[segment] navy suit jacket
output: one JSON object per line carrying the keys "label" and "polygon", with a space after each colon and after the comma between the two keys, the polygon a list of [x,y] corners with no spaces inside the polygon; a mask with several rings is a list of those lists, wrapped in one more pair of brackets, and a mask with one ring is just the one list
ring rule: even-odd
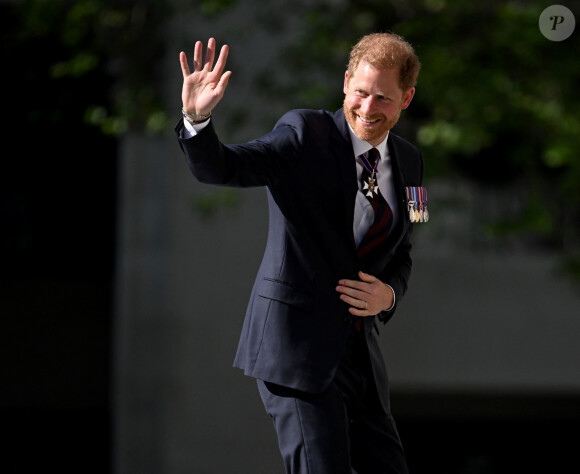
{"label": "navy suit jacket", "polygon": [[[353,220],[357,181],[355,158],[344,113],[342,109],[335,112],[294,109],[283,116],[271,132],[258,139],[240,145],[225,145],[220,142],[211,123],[196,136],[184,140],[182,120],[175,129],[191,171],[200,182],[236,187],[266,186],[269,206],[269,232],[264,256],[253,287],[242,330],[234,365],[252,377],[316,394],[325,389],[332,380],[342,355],[351,318],[346,304],[341,301],[335,289],[340,278],[356,279],[362,263],[357,256],[353,233]],[[378,248],[365,270],[394,288],[397,306],[404,296],[411,270],[410,237],[412,227],[406,210],[404,186],[421,186],[423,171],[423,158],[414,146],[390,132],[388,144],[400,209],[398,223],[385,243]],[[384,363],[373,330],[375,316],[363,319],[371,360],[376,374],[384,370]],[[377,316],[386,323],[396,308]],[[386,378],[377,382],[380,393],[386,392]]]}

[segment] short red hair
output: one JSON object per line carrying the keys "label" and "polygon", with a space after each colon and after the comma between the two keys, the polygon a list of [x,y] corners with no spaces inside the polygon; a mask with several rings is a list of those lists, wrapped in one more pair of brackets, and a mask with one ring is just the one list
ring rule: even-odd
{"label": "short red hair", "polygon": [[365,36],[351,49],[348,67],[348,75],[352,77],[361,62],[366,62],[378,69],[386,69],[397,68],[399,71],[399,86],[404,92],[415,86],[420,68],[420,62],[412,46],[405,39],[398,35],[391,33],[374,33]]}

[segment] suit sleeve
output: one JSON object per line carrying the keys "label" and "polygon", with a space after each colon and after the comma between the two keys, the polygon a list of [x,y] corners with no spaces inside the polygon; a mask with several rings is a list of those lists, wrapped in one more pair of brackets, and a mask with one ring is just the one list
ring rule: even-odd
{"label": "suit sleeve", "polygon": [[392,287],[395,294],[395,304],[390,310],[379,313],[378,317],[381,322],[386,323],[391,319],[394,314],[396,309],[403,299],[407,290],[412,267],[411,250],[412,246],[411,241],[412,226],[410,226],[386,268],[378,278]]}
{"label": "suit sleeve", "polygon": [[300,155],[299,149],[302,138],[302,129],[297,122],[290,119],[280,120],[273,131],[260,138],[243,144],[227,145],[221,143],[217,135],[212,121],[196,135],[188,138],[184,134],[184,126],[181,119],[175,128],[180,146],[185,155],[188,166],[195,177],[202,183],[234,187],[248,187],[273,185],[284,176],[289,167],[294,166]]}

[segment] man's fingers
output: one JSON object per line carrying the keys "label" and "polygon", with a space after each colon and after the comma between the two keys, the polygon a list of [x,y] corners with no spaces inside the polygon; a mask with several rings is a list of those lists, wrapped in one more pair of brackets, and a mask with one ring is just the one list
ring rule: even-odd
{"label": "man's fingers", "polygon": [[[193,69],[190,70],[187,60],[187,55],[183,52],[180,53],[180,60],[182,71],[184,78],[194,73],[202,71],[209,73],[213,72],[217,77],[221,76],[225,67],[229,51],[228,45],[223,45],[220,52],[215,68],[213,68],[213,64],[215,56],[215,51],[216,43],[214,38],[209,39],[204,63],[203,58],[203,43],[200,41],[196,41],[194,48],[193,65]],[[225,86],[230,74],[226,74],[228,75],[221,78],[220,83]]]}
{"label": "man's fingers", "polygon": [[180,52],[180,61],[182,72],[184,79],[190,75],[200,70],[202,68],[200,67],[202,60],[202,48],[203,46],[201,41],[197,41],[194,46],[193,65],[193,70],[190,70],[189,65],[187,61],[187,56],[185,52]]}
{"label": "man's fingers", "polygon": [[373,282],[378,280],[375,276],[359,271],[359,278],[363,281],[369,283]]}
{"label": "man's fingers", "polygon": [[208,41],[204,66],[203,69],[208,72],[212,70],[214,58],[215,58],[215,39],[211,37]]}
{"label": "man's fingers", "polygon": [[336,290],[341,293],[358,298],[365,295],[367,293],[361,290],[363,289],[359,289],[351,285],[346,284],[342,284],[342,282],[340,282],[339,286],[337,286]]}
{"label": "man's fingers", "polygon": [[369,303],[368,301],[364,299],[346,295],[347,294],[343,294],[342,296],[341,294],[341,300],[353,307],[357,308],[362,311],[368,309]]}
{"label": "man's fingers", "polygon": [[190,71],[189,67],[187,63],[187,59],[186,54],[182,51],[179,56],[180,60],[180,63],[184,79],[188,76],[190,75]]}
{"label": "man's fingers", "polygon": [[196,41],[194,48],[193,67],[193,72],[197,72],[201,69],[202,57],[203,53],[202,48],[203,50],[203,45],[201,41]]}
{"label": "man's fingers", "polygon": [[368,284],[367,283],[355,280],[340,280],[338,284],[346,288],[349,288],[361,291],[363,291],[368,288]]}
{"label": "man's fingers", "polygon": [[346,279],[340,280],[336,289],[340,294],[340,299],[344,302],[350,305],[349,312],[354,315],[359,316],[367,316],[376,314],[384,307],[389,307],[383,291],[387,286],[381,283],[377,277],[363,272],[359,272],[360,281],[356,280],[348,280]]}
{"label": "man's fingers", "polygon": [[214,71],[217,75],[221,75],[223,70],[224,70],[228,55],[229,51],[229,49],[228,45],[223,45],[221,49],[215,66]]}
{"label": "man's fingers", "polygon": [[216,88],[220,95],[224,95],[223,94],[227,86],[229,79],[231,75],[231,71],[228,71],[222,75],[218,84],[217,88]]}
{"label": "man's fingers", "polygon": [[374,298],[372,294],[362,291],[347,287],[338,286],[336,290],[340,293],[340,299],[344,302],[363,311],[368,309],[371,301]]}

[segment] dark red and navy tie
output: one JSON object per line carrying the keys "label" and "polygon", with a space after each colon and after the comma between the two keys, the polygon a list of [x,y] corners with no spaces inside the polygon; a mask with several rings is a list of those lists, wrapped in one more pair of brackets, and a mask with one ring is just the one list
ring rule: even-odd
{"label": "dark red and navy tie", "polygon": [[[357,254],[361,257],[363,270],[365,270],[365,264],[372,251],[382,243],[389,236],[393,221],[393,216],[392,209],[382,195],[378,187],[378,182],[375,171],[380,158],[380,154],[376,148],[372,148],[367,154],[360,157],[363,164],[363,170],[361,174],[362,191],[370,202],[374,211],[374,220],[372,225],[366,232],[357,249]],[[354,326],[356,331],[360,331],[362,327],[362,317],[358,317],[354,319]]]}
{"label": "dark red and navy tie", "polygon": [[[373,176],[376,188],[375,191],[370,191],[366,193],[367,197],[373,208],[374,212],[374,219],[373,223],[364,236],[358,247],[357,252],[360,257],[364,257],[383,242],[388,236],[392,227],[393,217],[392,209],[382,195],[378,187],[376,176]],[[369,182],[372,174],[372,170],[376,169],[376,163],[380,158],[380,154],[376,148],[372,148],[367,154],[366,159],[367,163],[363,162],[363,171],[361,175],[361,179],[363,184],[363,194],[365,191],[364,184]],[[372,169],[367,169],[369,164]]]}

